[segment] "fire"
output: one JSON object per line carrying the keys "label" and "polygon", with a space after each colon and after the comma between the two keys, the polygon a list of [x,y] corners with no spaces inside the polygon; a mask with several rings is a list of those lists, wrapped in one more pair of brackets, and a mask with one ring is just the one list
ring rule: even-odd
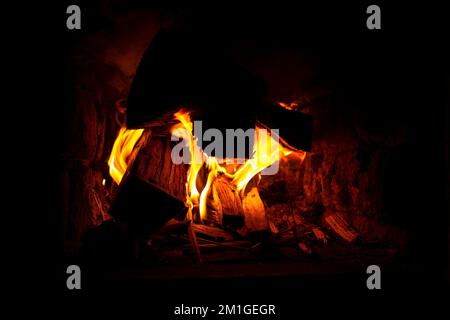
{"label": "fire", "polygon": [[[197,144],[197,139],[193,134],[193,124],[191,120],[189,112],[181,110],[173,115],[179,122],[171,128],[172,135],[182,138],[188,145],[190,152],[190,166],[188,170],[186,188],[186,199],[185,203],[188,208],[188,219],[192,219],[193,215],[193,209],[198,208],[201,220],[205,219],[207,212],[207,208],[206,201],[215,178],[221,174],[227,177],[238,191],[244,193],[246,186],[254,176],[275,163],[281,159],[279,158],[295,154],[299,157],[300,161],[304,160],[306,153],[291,147],[283,140],[263,125],[258,123],[255,130],[255,136],[253,150],[253,156],[238,168],[234,167],[234,172],[230,173],[225,166],[222,166],[217,158],[206,155]],[[206,183],[201,193],[197,188],[197,180],[198,174],[205,163],[208,174]],[[225,164],[232,163],[237,163],[232,159],[221,159]]]}
{"label": "fire", "polygon": [[299,104],[295,101],[294,101],[290,103],[280,102],[278,102],[278,105],[288,110],[296,110],[298,108]]}
{"label": "fire", "polygon": [[236,186],[238,190],[243,192],[249,181],[256,175],[279,160],[283,156],[289,156],[293,151],[285,147],[283,147],[281,143],[277,141],[275,137],[271,135],[267,129],[260,125],[256,127],[255,134],[254,154],[252,158],[246,161],[244,165],[232,175],[232,181]]}
{"label": "fire", "polygon": [[186,200],[186,204],[189,209],[188,215],[191,219],[192,215],[192,210],[198,203],[200,196],[200,194],[196,186],[197,176],[203,164],[204,158],[196,142],[196,139],[193,134],[193,125],[190,117],[190,113],[182,110],[174,114],[175,118],[180,122],[172,127],[172,133],[173,135],[183,139],[188,144],[191,156],[187,179],[186,190],[187,195]]}
{"label": "fire", "polygon": [[212,183],[217,176],[221,170],[217,161],[215,157],[210,157],[207,161],[207,168],[209,169],[209,173],[208,175],[206,184],[201,194],[200,199],[200,206],[199,210],[200,214],[200,218],[203,220],[205,218],[207,211],[206,201],[210,191]]}
{"label": "fire", "polygon": [[144,130],[142,129],[127,129],[124,127],[122,127],[114,143],[108,162],[110,175],[117,184],[120,184],[122,178],[125,173],[130,159],[129,158],[132,152],[135,145],[141,136]]}

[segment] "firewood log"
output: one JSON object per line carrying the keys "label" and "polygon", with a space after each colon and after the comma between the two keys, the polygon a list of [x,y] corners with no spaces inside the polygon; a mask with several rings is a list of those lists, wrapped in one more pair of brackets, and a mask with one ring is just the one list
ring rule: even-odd
{"label": "firewood log", "polygon": [[358,236],[358,234],[351,226],[347,221],[344,213],[340,212],[335,212],[329,209],[327,209],[324,214],[323,219],[323,223],[328,227],[340,238],[349,243],[352,243]]}
{"label": "firewood log", "polygon": [[[187,174],[187,166],[183,164],[175,165],[171,158],[172,143],[167,132],[167,128],[154,128],[145,130],[141,138],[133,151],[133,160],[129,165],[114,198],[109,214],[117,219],[127,223],[139,233],[146,233],[156,231],[171,219],[180,214],[184,210],[185,186]],[[158,132],[165,132],[159,135]]]}
{"label": "firewood log", "polygon": [[184,164],[174,164],[171,158],[171,154],[173,143],[170,139],[170,135],[160,136],[154,134],[146,139],[138,154],[131,169],[130,174],[144,181],[157,185],[172,196],[184,202],[186,195],[185,188],[188,166]]}
{"label": "firewood log", "polygon": [[234,237],[231,233],[219,228],[209,226],[200,224],[192,224],[192,229],[193,227],[194,232],[200,235],[205,235],[211,238],[215,239],[219,239],[227,241],[230,241],[234,239]]}
{"label": "firewood log", "polygon": [[264,105],[259,111],[257,115],[257,120],[265,126],[271,129],[279,129],[279,136],[294,148],[305,151],[311,151],[313,120],[312,116],[306,114],[298,111],[288,110],[276,105]]}
{"label": "firewood log", "polygon": [[249,232],[269,230],[268,220],[267,219],[264,205],[259,195],[257,187],[253,187],[246,195],[242,201],[243,206],[243,210],[245,218],[245,224]]}
{"label": "firewood log", "polygon": [[162,227],[165,223],[175,216],[186,207],[182,201],[172,196],[163,189],[152,183],[144,181],[132,175],[122,182],[108,213],[115,218],[127,224],[135,233],[143,236]]}
{"label": "firewood log", "polygon": [[231,183],[224,177],[218,177],[213,183],[212,187],[213,191],[214,201],[221,204],[216,206],[217,214],[222,216],[222,224],[225,226],[230,226],[234,228],[238,228],[244,226],[245,218],[243,214],[243,209],[241,199],[239,193]]}

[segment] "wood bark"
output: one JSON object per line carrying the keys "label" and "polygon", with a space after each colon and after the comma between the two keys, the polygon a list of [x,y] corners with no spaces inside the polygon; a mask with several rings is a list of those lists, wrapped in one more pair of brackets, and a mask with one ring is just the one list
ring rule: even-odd
{"label": "wood bark", "polygon": [[174,164],[171,157],[172,148],[174,144],[170,139],[170,135],[157,135],[157,132],[143,137],[142,145],[132,167],[130,174],[135,176],[144,181],[155,184],[172,196],[184,202],[186,196],[185,189],[188,166],[184,164]]}
{"label": "wood bark", "polygon": [[264,231],[269,229],[269,225],[266,216],[265,208],[263,203],[259,195],[257,187],[253,187],[245,196],[242,202],[243,206],[243,210],[245,218],[245,225],[249,232],[258,231]]}
{"label": "wood bark", "polygon": [[213,202],[215,205],[213,212],[215,210],[217,216],[222,217],[222,224],[225,226],[230,226],[234,228],[238,228],[244,226],[245,220],[243,212],[242,202],[238,190],[224,177],[219,177],[212,183],[212,192]]}

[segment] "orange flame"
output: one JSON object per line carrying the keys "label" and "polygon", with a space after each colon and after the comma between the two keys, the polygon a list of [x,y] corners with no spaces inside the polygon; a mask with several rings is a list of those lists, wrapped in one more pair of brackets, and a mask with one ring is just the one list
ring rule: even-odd
{"label": "orange flame", "polygon": [[[220,165],[218,160],[214,157],[210,157],[202,152],[197,144],[197,139],[193,134],[193,124],[191,120],[189,112],[181,110],[175,114],[175,119],[180,122],[173,126],[171,131],[173,135],[183,139],[188,144],[190,152],[190,166],[188,172],[186,187],[186,206],[189,208],[188,213],[188,219],[192,219],[193,207],[199,207],[200,219],[202,220],[206,217],[207,211],[206,200],[213,182],[216,177],[222,174],[229,178],[238,191],[243,193],[247,185],[253,177],[268,167],[279,161],[281,157],[295,153],[302,162],[307,154],[303,151],[294,149],[278,136],[276,136],[262,124],[258,124],[255,131],[255,136],[253,150],[253,157],[249,159],[236,170],[232,173],[229,173],[224,166]],[[208,175],[205,187],[200,193],[196,185],[198,173],[205,163],[208,170]],[[235,163],[234,159],[223,159],[224,163]]]}
{"label": "orange flame", "polygon": [[257,126],[255,132],[254,154],[252,158],[246,161],[232,176],[232,181],[236,186],[238,190],[243,192],[248,183],[254,176],[273,164],[278,161],[279,161],[282,156],[288,156],[294,151],[282,146],[281,141],[277,141],[276,139],[281,139],[278,137],[274,137],[269,130],[261,126]]}
{"label": "orange flame", "polygon": [[129,163],[129,158],[132,152],[135,145],[141,136],[144,130],[142,129],[129,129],[129,130],[124,127],[122,127],[119,132],[112,149],[108,162],[109,168],[109,172],[114,181],[118,184],[120,183]]}
{"label": "orange flame", "polygon": [[190,117],[190,113],[181,110],[174,114],[175,119],[180,122],[171,128],[172,135],[176,136],[183,139],[188,144],[191,157],[188,172],[186,187],[186,206],[189,208],[188,213],[188,218],[192,218],[192,210],[194,206],[198,205],[200,194],[196,186],[197,176],[203,164],[203,155],[197,145],[196,140],[193,134],[193,125]]}
{"label": "orange flame", "polygon": [[288,110],[296,110],[298,108],[299,104],[295,101],[294,101],[290,103],[280,102],[278,102],[278,105]]}

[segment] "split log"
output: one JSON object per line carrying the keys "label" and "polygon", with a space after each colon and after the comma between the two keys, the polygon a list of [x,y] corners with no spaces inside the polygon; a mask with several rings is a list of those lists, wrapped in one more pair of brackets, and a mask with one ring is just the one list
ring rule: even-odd
{"label": "split log", "polygon": [[157,185],[144,181],[134,176],[129,176],[121,185],[108,213],[120,221],[126,223],[137,234],[144,235],[157,230],[161,227],[168,221],[185,209],[184,202],[172,196]]}
{"label": "split log", "polygon": [[249,232],[265,231],[269,229],[269,225],[266,216],[265,208],[263,203],[259,195],[257,187],[253,187],[246,195],[242,201],[243,206],[243,210],[245,218],[245,225]]}
{"label": "split log", "polygon": [[[259,101],[267,94],[267,86],[266,82],[232,60],[220,49],[221,45],[210,38],[206,39],[198,35],[182,33],[173,33],[161,30],[154,38],[143,55],[132,84],[129,94],[127,113],[127,127],[142,127],[146,122],[151,121],[168,111],[176,111],[177,106],[184,105],[191,105],[200,106],[204,111],[201,117],[196,119],[205,120],[204,124],[211,128],[243,128],[254,127],[254,117],[244,115],[250,107],[250,102]],[[228,110],[219,115],[211,110]],[[189,50],[179,50],[188,46]]]}
{"label": "split log", "polygon": [[264,105],[258,112],[257,117],[257,121],[261,123],[265,126],[271,129],[279,129],[279,136],[294,148],[305,151],[311,151],[312,141],[313,117],[299,111],[289,110],[276,105]]}
{"label": "split log", "polygon": [[[202,120],[204,129],[215,128],[225,133],[226,129],[241,128],[245,130],[253,128],[258,120],[270,128],[280,129],[280,134],[289,144],[298,149],[309,151],[311,147],[312,127],[312,117],[295,110],[288,110],[276,105],[264,105],[263,101],[268,91],[268,86],[265,80],[252,73],[225,55],[213,45],[214,41],[196,36],[184,34],[176,34],[161,30],[155,37],[147,49],[142,58],[130,89],[127,111],[127,127],[132,128],[143,127],[166,112],[175,112],[180,105],[195,105],[197,110],[193,114],[194,120]],[[214,110],[227,110],[221,113],[210,112]],[[188,46],[190,50],[179,50]]]}
{"label": "split log", "polygon": [[222,229],[205,225],[199,224],[192,224],[192,227],[195,233],[202,235],[207,236],[213,239],[221,240],[230,241],[234,239],[234,236],[230,233]]}
{"label": "split log", "polygon": [[205,223],[209,224],[210,225],[222,225],[223,221],[223,208],[216,187],[212,186],[208,197],[207,204],[207,214],[205,218]]}
{"label": "split log", "polygon": [[219,177],[213,182],[212,189],[212,195],[216,204],[215,209],[218,215],[222,217],[222,224],[225,226],[230,226],[234,228],[239,228],[245,225],[245,218],[243,214],[243,209],[241,199],[238,190],[224,177]]}
{"label": "split log", "polygon": [[[171,219],[177,216],[182,216],[184,211],[185,185],[187,174],[187,167],[183,164],[175,165],[171,158],[172,143],[169,134],[157,135],[157,129],[146,129],[137,145],[133,151],[133,162],[129,164],[127,171],[122,179],[109,213],[113,217],[129,224],[140,233],[147,233],[156,231]],[[167,131],[167,127],[162,129]]]}
{"label": "split log", "polygon": [[335,212],[331,210],[327,209],[324,214],[323,219],[324,224],[332,230],[334,234],[335,234],[340,238],[349,243],[352,243],[358,236],[358,234],[351,226],[347,221],[343,212]]}
{"label": "split log", "polygon": [[182,201],[185,199],[185,188],[188,166],[184,164],[174,164],[171,157],[171,153],[174,143],[170,139],[170,135],[160,136],[153,134],[145,139],[148,139],[143,142],[132,168],[130,174],[142,180],[159,186],[172,196]]}

